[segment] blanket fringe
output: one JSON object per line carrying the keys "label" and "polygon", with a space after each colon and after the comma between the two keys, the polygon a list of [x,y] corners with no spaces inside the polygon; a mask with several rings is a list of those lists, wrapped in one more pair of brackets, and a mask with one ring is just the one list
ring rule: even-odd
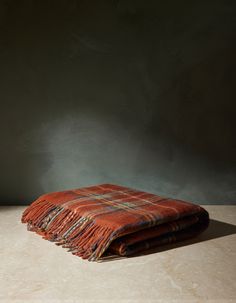
{"label": "blanket fringe", "polygon": [[55,242],[56,245],[60,245],[65,248],[73,254],[81,257],[90,261],[97,261],[106,250],[114,239],[115,233],[110,227],[105,226],[101,226],[88,217],[84,217],[79,212],[64,208],[62,206],[53,204],[46,200],[42,200],[38,199],[29,206],[24,212],[22,216],[22,223],[28,223],[28,229],[42,235],[43,238],[50,241]]}

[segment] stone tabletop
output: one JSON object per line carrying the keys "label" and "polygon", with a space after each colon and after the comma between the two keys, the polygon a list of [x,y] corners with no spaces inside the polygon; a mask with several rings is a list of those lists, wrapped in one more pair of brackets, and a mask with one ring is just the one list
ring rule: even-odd
{"label": "stone tabletop", "polygon": [[204,206],[209,212],[211,220],[208,230],[197,238],[174,245],[161,248],[131,258],[109,259],[98,263],[85,261],[48,241],[43,240],[37,234],[26,231],[26,226],[20,223],[20,218],[25,207],[0,207],[0,302],[8,303],[13,302],[22,303],[35,302],[56,303],[63,302],[67,303],[118,302],[124,303],[155,302],[236,302],[236,206]]}

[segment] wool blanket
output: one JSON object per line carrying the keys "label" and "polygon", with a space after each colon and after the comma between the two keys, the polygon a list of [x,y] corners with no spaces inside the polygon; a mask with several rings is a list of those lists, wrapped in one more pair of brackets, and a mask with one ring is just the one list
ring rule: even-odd
{"label": "wool blanket", "polygon": [[43,238],[54,242],[58,245],[62,245],[74,254],[90,261],[95,261],[108,253],[113,253],[123,256],[127,256],[132,255],[150,248],[190,238],[197,235],[205,230],[209,223],[209,213],[199,205],[184,201],[170,198],[166,198],[142,191],[111,184],[101,184],[101,185],[85,187],[76,189],[50,193],[42,195],[26,208],[22,216],[22,222],[27,224],[28,230],[33,231],[43,236]]}

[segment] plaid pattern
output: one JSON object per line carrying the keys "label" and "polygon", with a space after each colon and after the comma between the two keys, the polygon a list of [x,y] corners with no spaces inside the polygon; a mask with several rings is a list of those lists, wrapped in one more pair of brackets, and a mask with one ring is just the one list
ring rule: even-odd
{"label": "plaid pattern", "polygon": [[111,251],[121,255],[129,255],[151,247],[187,238],[195,235],[202,231],[207,227],[209,220],[208,214],[201,206],[191,203],[173,199],[160,197],[153,194],[116,185],[108,184],[93,186],[42,195],[25,210],[22,217],[22,222],[28,224],[28,229],[36,232],[45,238],[69,249],[74,254],[90,260],[98,260],[106,251]]}

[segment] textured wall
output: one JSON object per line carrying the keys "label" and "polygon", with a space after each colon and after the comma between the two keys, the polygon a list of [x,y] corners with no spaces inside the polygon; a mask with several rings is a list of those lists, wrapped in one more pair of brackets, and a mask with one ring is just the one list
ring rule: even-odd
{"label": "textured wall", "polygon": [[236,203],[235,83],[236,55],[236,2],[227,0],[181,1],[118,0],[102,1],[32,1],[0,0],[0,96],[1,108],[0,131],[1,140],[0,153],[0,199],[3,204],[28,203],[42,193],[101,183],[115,183],[200,203]]}

